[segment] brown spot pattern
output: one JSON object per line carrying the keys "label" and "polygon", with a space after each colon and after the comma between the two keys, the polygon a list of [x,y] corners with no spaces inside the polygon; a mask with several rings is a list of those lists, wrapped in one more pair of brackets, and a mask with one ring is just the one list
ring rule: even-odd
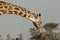
{"label": "brown spot pattern", "polygon": [[16,11],[12,11],[16,14],[19,12]]}
{"label": "brown spot pattern", "polygon": [[3,6],[0,6],[0,8],[3,8]]}
{"label": "brown spot pattern", "polygon": [[14,8],[15,10],[19,10],[19,8]]}
{"label": "brown spot pattern", "polygon": [[10,15],[11,13],[12,15],[13,11],[8,11]]}
{"label": "brown spot pattern", "polygon": [[31,15],[27,16],[30,18]]}
{"label": "brown spot pattern", "polygon": [[19,15],[22,15],[24,13],[20,12],[19,11]]}
{"label": "brown spot pattern", "polygon": [[2,4],[3,3],[0,3],[0,7]]}
{"label": "brown spot pattern", "polygon": [[0,10],[0,12],[5,13],[7,13],[3,10]]}
{"label": "brown spot pattern", "polygon": [[28,14],[24,14],[23,17],[26,17],[27,15]]}
{"label": "brown spot pattern", "polygon": [[8,6],[4,6],[5,9],[9,7]]}
{"label": "brown spot pattern", "polygon": [[31,11],[27,11],[29,15],[30,12]]}

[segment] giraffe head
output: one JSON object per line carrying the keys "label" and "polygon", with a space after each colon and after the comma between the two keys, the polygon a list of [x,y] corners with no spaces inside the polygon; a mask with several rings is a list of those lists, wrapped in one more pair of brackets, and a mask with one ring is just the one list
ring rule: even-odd
{"label": "giraffe head", "polygon": [[41,18],[41,14],[37,14],[37,16],[35,16],[35,20],[36,19],[34,23],[33,21],[34,27],[35,25],[38,29],[42,23]]}
{"label": "giraffe head", "polygon": [[43,33],[42,23],[41,18],[41,14],[37,14],[36,19],[35,23],[34,21],[33,23],[36,28],[41,32],[39,33]]}
{"label": "giraffe head", "polygon": [[37,17],[36,23],[38,26],[39,28],[42,23],[41,18],[41,14],[38,14]]}

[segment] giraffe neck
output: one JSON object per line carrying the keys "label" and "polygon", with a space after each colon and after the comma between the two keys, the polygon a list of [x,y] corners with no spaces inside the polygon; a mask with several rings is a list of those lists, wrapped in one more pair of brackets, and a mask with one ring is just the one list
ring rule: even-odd
{"label": "giraffe neck", "polygon": [[40,17],[41,19],[41,13],[40,15],[38,14],[33,13],[20,6],[14,5],[13,4],[1,1],[0,2],[0,15],[7,14],[15,14],[26,18],[32,21],[35,26],[36,27],[40,29],[40,32],[42,32],[42,28],[41,23],[42,25],[41,21]]}
{"label": "giraffe neck", "polygon": [[1,1],[0,2],[0,15],[7,14],[14,14],[24,17],[33,21],[37,20],[36,19],[35,16],[36,18],[37,14],[31,12],[20,6],[14,5],[13,4]]}

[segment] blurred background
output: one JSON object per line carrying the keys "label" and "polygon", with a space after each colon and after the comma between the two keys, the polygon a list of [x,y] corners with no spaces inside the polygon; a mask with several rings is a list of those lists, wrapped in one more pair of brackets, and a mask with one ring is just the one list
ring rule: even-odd
{"label": "blurred background", "polygon": [[[1,1],[3,1],[14,4],[15,5],[21,6],[31,11],[31,12],[38,13],[39,15],[39,12],[42,16],[41,17],[42,21],[42,25],[43,25],[48,22],[53,22],[60,23],[60,10],[59,12],[60,8],[60,0],[0,0]],[[1,15],[0,18],[0,32],[3,36],[3,38],[6,38],[6,34],[8,34],[8,33],[12,35],[9,35],[13,38],[16,38],[17,36],[17,34],[22,33],[25,35],[24,38],[25,40],[29,40],[27,38],[31,37],[29,35],[29,28],[30,28],[34,27],[31,21],[20,16],[14,15],[10,15],[4,14],[6,15]],[[60,28],[59,26],[60,26],[60,25],[59,25],[57,29],[59,32]]]}

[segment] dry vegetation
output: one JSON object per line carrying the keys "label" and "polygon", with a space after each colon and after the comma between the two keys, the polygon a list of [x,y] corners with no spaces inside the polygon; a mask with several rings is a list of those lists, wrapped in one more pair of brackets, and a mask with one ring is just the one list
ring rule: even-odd
{"label": "dry vegetation", "polygon": [[39,32],[37,29],[33,28],[30,29],[31,36],[30,40],[60,40],[60,33],[59,32],[55,33],[57,32],[53,32],[53,28],[54,29],[60,24],[56,23],[46,23],[43,27],[46,31],[41,34]]}
{"label": "dry vegetation", "polygon": [[60,40],[60,33],[52,32],[47,33],[47,31],[41,34],[38,33],[40,32],[36,32],[36,31],[31,29],[30,31],[32,36],[30,39],[31,40]]}

